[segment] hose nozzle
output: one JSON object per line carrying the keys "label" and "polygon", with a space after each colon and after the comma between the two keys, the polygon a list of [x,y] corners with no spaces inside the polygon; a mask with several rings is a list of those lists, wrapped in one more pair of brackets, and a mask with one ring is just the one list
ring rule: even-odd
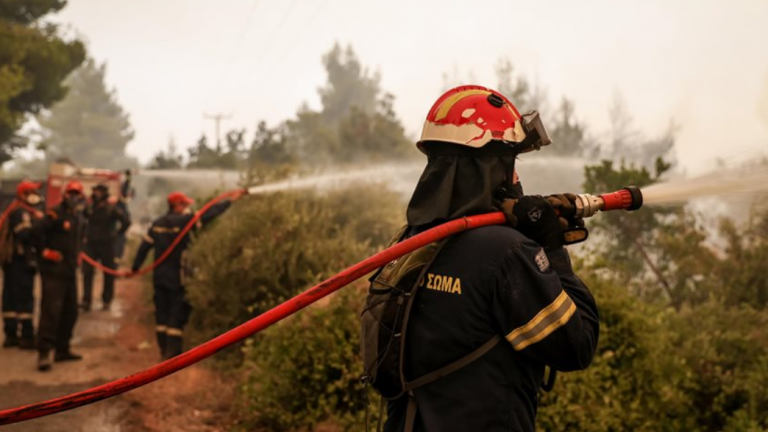
{"label": "hose nozzle", "polygon": [[583,194],[577,195],[576,203],[576,216],[581,218],[590,217],[599,211],[606,211],[622,209],[632,211],[639,209],[643,203],[643,196],[641,190],[635,186],[629,186],[618,191],[599,195]]}

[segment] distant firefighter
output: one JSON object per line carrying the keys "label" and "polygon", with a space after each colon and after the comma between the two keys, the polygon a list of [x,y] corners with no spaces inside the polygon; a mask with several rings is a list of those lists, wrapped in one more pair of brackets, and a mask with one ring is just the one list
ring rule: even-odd
{"label": "distant firefighter", "polygon": [[[133,196],[134,191],[131,185],[132,175],[130,170],[125,170],[125,179],[121,186],[120,197],[116,198],[115,206],[125,214],[130,219],[131,217],[128,205],[128,203]],[[126,238],[125,231],[118,232],[115,244],[115,257],[118,264],[122,259],[125,252]]]}
{"label": "distant firefighter", "polygon": [[51,353],[55,362],[81,360],[83,357],[70,351],[70,342],[78,314],[77,297],[77,280],[76,275],[79,255],[83,241],[85,221],[81,213],[81,208],[84,197],[82,184],[76,181],[70,181],[66,186],[63,200],[59,205],[48,211],[40,222],[36,224],[34,230],[41,249],[40,271],[42,282],[42,294],[38,335],[38,347],[39,351],[38,370],[47,372],[52,366]]}
{"label": "distant firefighter", "polygon": [[[88,222],[86,233],[85,253],[93,259],[110,269],[116,269],[118,259],[115,255],[117,241],[128,229],[131,223],[130,217],[115,204],[111,203],[109,199],[109,191],[107,186],[102,183],[93,188],[90,205],[85,208],[84,215]],[[94,267],[87,263],[83,263],[83,286],[84,290],[82,307],[85,312],[90,311],[92,302]],[[114,294],[114,276],[105,272],[103,276],[102,304],[103,310],[109,310]]]}
{"label": "distant firefighter", "polygon": [[[192,308],[187,301],[184,283],[184,255],[189,243],[189,236],[186,235],[165,261],[156,268],[153,275],[156,322],[156,335],[162,357],[167,359],[183,353],[183,329],[187,322]],[[136,255],[132,268],[134,272],[138,271],[150,250],[154,248],[154,257],[160,257],[166,251],[194,216],[191,206],[195,201],[180,192],[174,192],[168,195],[169,212],[154,221],[145,235]],[[203,225],[208,223],[226,211],[232,202],[240,198],[242,194],[234,196],[211,207],[201,216],[200,221]]]}
{"label": "distant firefighter", "polygon": [[5,335],[3,348],[18,347],[31,350],[35,348],[33,317],[34,299],[33,292],[35,275],[37,271],[37,251],[33,241],[32,230],[33,221],[42,217],[42,212],[35,208],[42,200],[38,190],[42,184],[25,180],[17,186],[17,196],[4,222],[4,231],[2,261],[4,277],[3,282],[3,302],[2,311]]}

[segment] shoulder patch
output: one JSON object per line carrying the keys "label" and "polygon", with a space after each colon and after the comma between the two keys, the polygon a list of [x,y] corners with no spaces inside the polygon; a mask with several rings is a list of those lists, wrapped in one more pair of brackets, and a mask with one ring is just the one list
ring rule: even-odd
{"label": "shoulder patch", "polygon": [[535,261],[537,265],[541,272],[545,272],[549,269],[550,265],[549,260],[543,248],[536,254],[535,259]]}

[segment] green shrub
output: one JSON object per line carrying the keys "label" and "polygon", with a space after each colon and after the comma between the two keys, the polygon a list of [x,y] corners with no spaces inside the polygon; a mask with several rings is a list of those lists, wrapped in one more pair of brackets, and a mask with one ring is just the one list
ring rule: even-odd
{"label": "green shrub", "polygon": [[[258,315],[296,294],[381,249],[403,221],[403,206],[398,195],[372,187],[323,194],[290,192],[248,197],[235,204],[230,211],[202,232],[189,251],[190,262],[196,271],[188,284],[189,298],[195,310],[190,321],[194,342],[202,342]],[[351,293],[334,297],[327,306],[313,307],[248,340],[242,350],[229,350],[229,355],[217,357],[220,365],[239,376],[242,394],[239,417],[249,428],[265,424],[271,430],[308,427],[327,421],[349,428],[361,425],[365,414],[365,395],[359,382],[362,367],[359,358],[359,305],[361,293],[356,298]],[[372,413],[379,407],[372,404]]]}
{"label": "green shrub", "polygon": [[678,315],[669,316],[669,325],[674,337],[671,346],[671,354],[683,360],[689,369],[684,385],[685,392],[690,397],[697,424],[702,432],[768,430],[768,348],[768,311],[754,309],[748,306],[727,307],[724,303],[712,301],[698,307],[685,309]]}
{"label": "green shrub", "polygon": [[289,192],[247,197],[236,203],[230,211],[204,230],[189,250],[189,260],[195,272],[188,284],[188,297],[195,310],[190,320],[196,343],[206,340],[250,319],[369,255],[383,246],[402,221],[402,206],[397,195],[374,188],[355,188],[321,195],[305,192]]}
{"label": "green shrub", "polygon": [[539,429],[543,431],[613,431],[691,431],[690,402],[680,387],[686,378],[685,363],[668,352],[671,342],[670,335],[661,320],[667,312],[644,304],[633,297],[615,282],[585,274],[585,281],[595,296],[600,310],[601,331],[597,353],[591,366],[584,371],[559,374],[553,392],[542,394],[538,419]]}
{"label": "green shrub", "polygon": [[334,424],[345,430],[364,430],[365,414],[368,408],[372,419],[378,414],[378,398],[372,389],[367,391],[359,379],[363,372],[359,351],[359,313],[364,293],[351,289],[333,296],[328,306],[314,307],[265,331],[263,337],[248,343],[244,351],[246,364],[254,365],[241,389],[247,411],[244,421],[248,428],[261,427],[271,431],[285,431],[293,429],[312,430],[321,422]]}
{"label": "green shrub", "polygon": [[768,311],[760,311],[747,306],[727,307],[725,303],[713,301],[682,309],[679,313],[649,305],[627,293],[617,282],[587,274],[585,280],[597,299],[601,315],[601,334],[597,353],[592,365],[584,371],[559,375],[555,390],[542,396],[538,420],[539,428],[544,431],[668,431],[733,432],[738,431],[761,432],[768,430],[768,335]]}

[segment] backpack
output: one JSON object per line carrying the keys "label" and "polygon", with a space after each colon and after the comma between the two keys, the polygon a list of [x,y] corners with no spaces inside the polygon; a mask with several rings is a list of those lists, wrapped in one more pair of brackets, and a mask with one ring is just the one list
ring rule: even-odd
{"label": "backpack", "polygon": [[[458,370],[484,355],[503,339],[498,334],[470,353],[430,373],[411,381],[407,381],[404,372],[405,339],[408,321],[416,294],[426,272],[449,239],[447,238],[423,247],[392,261],[382,268],[370,279],[371,283],[361,316],[362,325],[361,346],[364,369],[363,382],[372,386],[382,397],[382,411],[386,400],[396,399],[405,394],[409,395],[405,432],[412,431],[416,412],[416,406],[412,391],[416,388],[420,387]],[[405,225],[390,242],[391,246],[405,239],[408,233],[409,227]],[[381,414],[378,421],[381,428]]]}

